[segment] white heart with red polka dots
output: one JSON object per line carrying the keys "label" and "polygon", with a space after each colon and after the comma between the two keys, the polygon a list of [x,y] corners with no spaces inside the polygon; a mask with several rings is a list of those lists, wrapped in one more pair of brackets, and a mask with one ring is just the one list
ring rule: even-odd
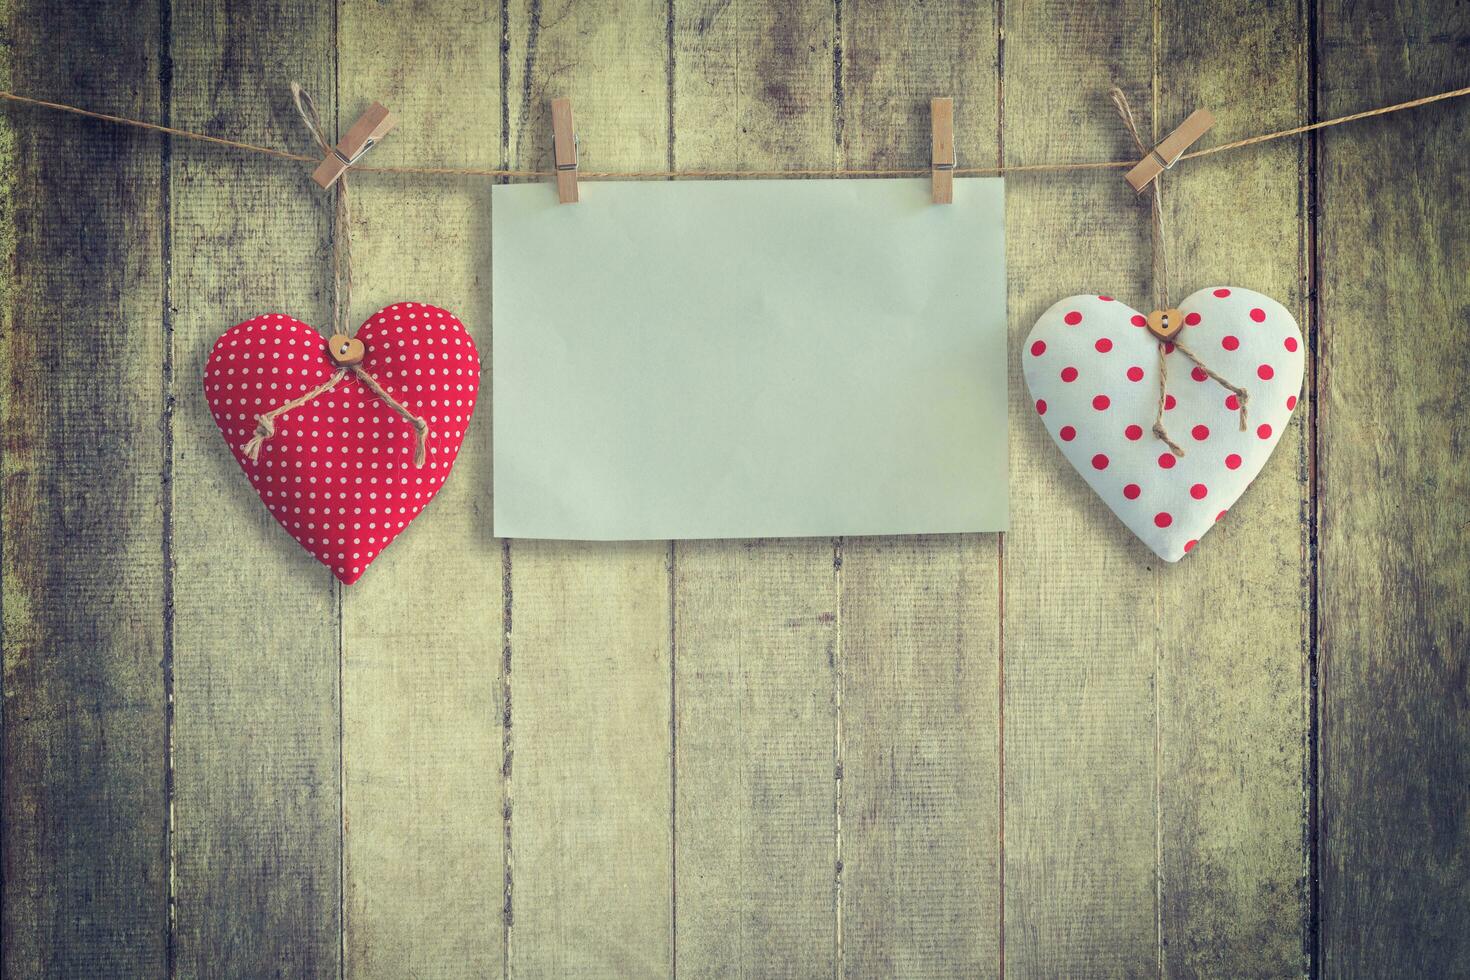
{"label": "white heart with red polka dots", "polygon": [[1280,303],[1254,291],[1233,287],[1209,287],[1192,294],[1177,307],[1186,317],[1179,339],[1218,375],[1246,390],[1248,423],[1242,432],[1236,397],[1205,374],[1182,352],[1166,344],[1168,394],[1163,419],[1170,438],[1185,451],[1178,458],[1152,432],[1159,397],[1158,344],[1140,313],[1106,296],[1080,295],[1060,301],[1044,313],[1033,328],[1022,351],[1023,371],[1037,414],[1070,463],[1132,532],[1165,561],[1178,561],[1219,521],[1259,473],[1286,428],[1298,401],[1304,370],[1304,344],[1295,320]]}

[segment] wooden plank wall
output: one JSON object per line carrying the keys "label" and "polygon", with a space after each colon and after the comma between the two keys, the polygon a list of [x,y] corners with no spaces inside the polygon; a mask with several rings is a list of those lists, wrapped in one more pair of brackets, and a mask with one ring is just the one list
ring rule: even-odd
{"label": "wooden plank wall", "polygon": [[[330,973],[340,969],[340,794],[339,595],[328,572],[288,539],[250,495],[239,493],[240,472],[218,452],[219,434],[197,387],[208,351],[222,329],[262,312],[286,311],[321,324],[330,314],[320,258],[328,240],[327,217],[300,170],[275,176],[273,162],[255,156],[212,153],[176,146],[171,168],[172,244],[170,287],[175,367],[173,432],[174,716],[171,739],[174,966],[182,976],[205,975],[225,962],[237,973]],[[182,4],[169,21],[173,66],[173,118],[182,127],[235,132],[255,142],[297,148],[311,145],[279,80],[294,77],[315,94],[327,119],[336,111],[332,90],[334,39],[330,11],[273,2],[238,11]],[[240,58],[272,67],[272,73],[239,70]]]}
{"label": "wooden plank wall", "polygon": [[[842,848],[837,821],[842,782],[841,621],[842,542],[811,540],[678,542],[672,552],[675,620],[676,970],[687,976],[833,976],[840,933],[833,903],[841,888]],[[714,4],[674,2],[670,164],[681,169],[778,168],[797,158],[834,166],[836,157],[834,88],[835,26],[830,7],[764,1],[722,8]]]}
{"label": "wooden plank wall", "polygon": [[[1470,185],[1464,154],[1470,114],[1463,110],[1378,120],[1366,133],[1331,130],[1320,136],[1314,190],[1320,217],[1315,254],[1318,269],[1316,462],[1321,488],[1315,515],[1319,539],[1317,676],[1320,694],[1319,784],[1320,954],[1323,975],[1453,976],[1470,974],[1470,945],[1464,927],[1470,902],[1470,657],[1470,554],[1467,535],[1470,465],[1463,443],[1470,364],[1459,347],[1408,343],[1418,323],[1441,323],[1446,339],[1463,337],[1470,317],[1470,230],[1460,206]],[[1319,60],[1318,113],[1341,114],[1470,83],[1464,54],[1470,11],[1425,0],[1371,9],[1334,1],[1318,14],[1315,44]]]}
{"label": "wooden plank wall", "polygon": [[[342,592],[341,734],[343,973],[352,976],[499,976],[503,968],[504,877],[502,641],[504,634],[500,548],[489,528],[491,468],[490,425],[472,426],[450,481],[414,525],[415,549]],[[500,61],[482,56],[499,44],[499,19],[473,4],[400,5],[344,4],[337,15],[338,126],[348,126],[362,106],[377,98],[401,114],[400,128],[373,153],[380,166],[431,159],[484,168],[498,167],[502,154]],[[352,181],[355,292],[351,321],[354,327],[374,311],[403,300],[433,302],[458,314],[475,340],[488,375],[490,348],[490,204],[482,182],[450,178],[428,181],[405,178]],[[480,411],[488,414],[488,385]]]}
{"label": "wooden plank wall", "polygon": [[[982,976],[999,969],[1001,922],[1000,742],[1001,542],[999,534],[849,540],[844,548],[841,608],[844,724],[844,889],[840,903],[846,976]],[[919,6],[854,4],[841,8],[841,164],[857,169],[923,165],[929,143],[928,101],[934,94],[963,93],[956,105],[956,153],[980,167],[999,160],[998,7],[946,2]]]}
{"label": "wooden plank wall", "polygon": [[[1298,416],[1257,484],[1186,562],[1162,567],[1059,462],[1011,372],[1011,529],[1006,535],[584,545],[491,538],[488,397],[444,497],[360,584],[345,590],[273,526],[220,446],[196,385],[213,338],[250,314],[279,309],[328,327],[328,201],[297,166],[25,109],[0,112],[0,414],[0,599],[3,603],[3,963],[6,976],[1017,976],[1048,975],[1453,976],[1467,973],[1470,587],[1464,530],[1470,471],[1458,441],[1470,364],[1455,344],[1467,329],[1466,106],[1454,104],[1190,163],[1167,177],[1172,295],[1229,282],[1273,294],[1298,316],[1313,355]],[[967,166],[1113,158],[1133,152],[1105,91],[1121,85],[1151,135],[1206,103],[1222,140],[1463,85],[1470,19],[1437,3],[931,2],[648,0],[614,6],[546,0],[221,7],[153,0],[123,6],[11,0],[0,36],[0,85],[28,94],[306,152],[311,147],[284,83],[302,80],[333,130],[377,97],[403,119],[374,163],[538,167],[548,163],[549,98],[574,99],[586,169],[923,166],[931,95],[956,96],[959,157]],[[490,364],[489,193],[483,180],[359,175],[354,181],[355,321],[395,299],[430,299],[460,313]],[[1028,175],[1006,182],[1012,347],[1062,291],[1100,291],[1142,306],[1153,296],[1144,205],[1113,175]]]}
{"label": "wooden plank wall", "polygon": [[[171,365],[166,288],[168,150],[155,138],[77,119],[29,120],[3,115],[4,314],[0,353],[0,410],[4,416],[0,586],[3,590],[3,959],[5,975],[155,975],[165,969],[169,942],[168,895],[167,671],[171,656],[167,556],[169,527],[167,391]],[[164,111],[158,6],[147,2],[125,11],[16,3],[3,36],[5,86],[114,113],[156,118]],[[72,51],[90,70],[78,73],[52,50]],[[106,57],[110,45],[131,52],[126,60]]]}
{"label": "wooden plank wall", "polygon": [[[508,694],[513,761],[507,785],[514,888],[507,972],[541,976],[660,975],[672,964],[671,678],[672,618],[668,543],[650,542],[614,546],[514,541],[505,550]],[[589,169],[653,168],[665,164],[669,146],[666,7],[648,0],[608,7],[525,1],[506,8],[508,159],[513,167],[549,166],[550,98],[569,96],[577,118],[582,166]]]}

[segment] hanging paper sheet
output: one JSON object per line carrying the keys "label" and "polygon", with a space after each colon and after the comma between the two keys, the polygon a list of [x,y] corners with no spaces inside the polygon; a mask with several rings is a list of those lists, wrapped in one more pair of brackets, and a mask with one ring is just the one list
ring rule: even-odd
{"label": "hanging paper sheet", "polygon": [[1004,530],[1007,516],[1006,299],[1003,182],[996,178],[957,180],[952,205],[932,205],[928,180],[771,180],[583,183],[581,204],[560,206],[549,185],[506,185],[493,188],[493,343],[494,531],[498,536],[601,540],[886,534]]}

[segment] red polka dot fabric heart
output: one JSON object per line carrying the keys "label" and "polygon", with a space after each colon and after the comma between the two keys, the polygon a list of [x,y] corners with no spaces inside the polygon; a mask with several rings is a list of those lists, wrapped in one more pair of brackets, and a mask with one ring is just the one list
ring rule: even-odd
{"label": "red polka dot fabric heart", "polygon": [[414,428],[350,373],[328,391],[274,419],[274,433],[263,445],[255,462],[243,450],[256,431],[256,417],[326,382],[339,368],[327,355],[327,340],[313,327],[284,314],[261,315],[230,328],[215,343],[205,368],[204,391],[216,424],[257,493],[282,527],[345,584],[354,583],[433,498],[450,474],[475,408],[481,364],[475,344],[459,320],[449,312],[423,303],[398,303],[373,314],[355,334],[367,350],[360,367],[408,411],[428,422],[425,466],[414,466]]}
{"label": "red polka dot fabric heart", "polygon": [[1259,293],[1235,287],[1212,287],[1198,291],[1179,304],[1185,324],[1178,338],[1217,374],[1247,391],[1248,428],[1241,432],[1237,399],[1171,344],[1166,349],[1168,391],[1163,418],[1168,434],[1185,452],[1180,458],[1152,433],[1159,398],[1158,345],[1142,314],[1106,296],[1073,296],[1054,305],[1037,321],[1022,350],[1023,371],[1037,414],[1065,456],[1104,501],[1141,540],[1165,561],[1179,561],[1220,520],[1261,470],[1284,431],[1298,402],[1304,370],[1304,345],[1295,320],[1281,304]]}

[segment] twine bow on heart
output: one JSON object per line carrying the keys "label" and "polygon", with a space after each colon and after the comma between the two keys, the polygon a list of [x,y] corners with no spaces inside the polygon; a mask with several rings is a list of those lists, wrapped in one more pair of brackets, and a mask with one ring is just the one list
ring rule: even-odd
{"label": "twine bow on heart", "polygon": [[[331,390],[350,373],[364,386],[413,428],[415,435],[414,465],[421,468],[425,463],[429,425],[422,417],[416,416],[390,394],[358,363],[347,363],[328,347],[327,352],[340,367],[325,382],[301,395],[257,416],[254,436],[242,447],[243,454],[253,462],[257,461],[264,443],[275,434],[275,418],[300,407]],[[332,281],[333,317],[339,337],[352,338],[348,320],[353,282],[350,241],[350,216],[348,190],[348,173],[353,165],[350,161],[343,161],[346,168],[337,180],[332,235]],[[290,86],[295,104],[303,122],[324,153],[336,152],[323,135],[320,117],[314,102],[298,83],[293,81]]]}
{"label": "twine bow on heart", "polygon": [[[1240,431],[1247,430],[1247,407],[1249,396],[1246,389],[1231,383],[1203,362],[1201,358],[1180,340],[1178,332],[1184,324],[1177,320],[1169,322],[1167,314],[1178,317],[1178,311],[1170,308],[1165,233],[1161,195],[1162,173],[1150,182],[1153,277],[1158,291],[1159,309],[1146,319],[1146,326],[1158,342],[1159,390],[1153,433],[1177,458],[1185,455],[1185,450],[1170,438],[1163,422],[1168,400],[1167,385],[1168,380],[1166,354],[1176,349],[1193,361],[1199,370],[1222,387],[1233,393],[1237,400]],[[1120,88],[1114,87],[1110,95],[1129,133],[1142,154],[1148,155],[1153,149],[1145,144],[1139,131],[1126,96]],[[1176,161],[1166,163],[1166,170]]]}

